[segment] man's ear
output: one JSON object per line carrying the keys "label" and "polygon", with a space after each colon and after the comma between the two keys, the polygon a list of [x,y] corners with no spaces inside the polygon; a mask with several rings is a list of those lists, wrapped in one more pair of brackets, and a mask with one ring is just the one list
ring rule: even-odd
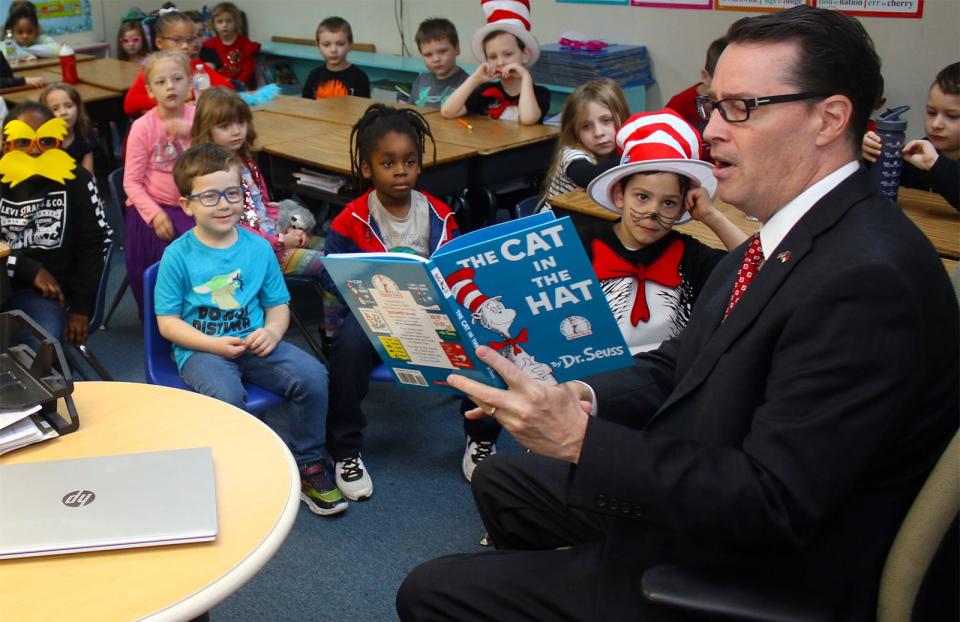
{"label": "man's ear", "polygon": [[455,56],[459,56],[460,54],[460,48],[459,44],[454,46]]}
{"label": "man's ear", "polygon": [[817,146],[826,146],[844,137],[850,124],[853,112],[853,105],[850,99],[844,95],[833,95],[824,99],[816,108],[818,112],[819,126],[816,141]]}

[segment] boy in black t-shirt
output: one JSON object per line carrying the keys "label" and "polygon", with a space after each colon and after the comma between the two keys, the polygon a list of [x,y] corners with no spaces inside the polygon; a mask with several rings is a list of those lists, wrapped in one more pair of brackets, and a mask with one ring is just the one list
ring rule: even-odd
{"label": "boy in black t-shirt", "polygon": [[549,110],[550,92],[544,87],[535,84],[529,70],[539,57],[539,44],[529,31],[529,0],[519,0],[512,9],[496,11],[492,2],[483,4],[488,23],[476,31],[472,40],[473,54],[482,61],[475,72],[455,91],[447,98],[440,111],[444,118],[456,118],[469,114],[486,114],[494,119],[519,121],[523,126],[540,123]]}
{"label": "boy in black t-shirt", "polygon": [[353,39],[351,26],[347,21],[339,17],[330,17],[323,20],[318,26],[316,34],[317,45],[326,62],[324,66],[314,70],[309,74],[302,93],[303,98],[317,99],[350,95],[362,97],[370,97],[369,79],[363,71],[349,63],[347,56],[352,49]]}

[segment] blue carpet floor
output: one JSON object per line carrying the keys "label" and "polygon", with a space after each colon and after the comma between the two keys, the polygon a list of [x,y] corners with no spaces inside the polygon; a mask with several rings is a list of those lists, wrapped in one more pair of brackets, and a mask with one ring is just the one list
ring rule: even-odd
{"label": "blue carpet floor", "polygon": [[[245,586],[210,612],[211,620],[332,621],[374,621],[396,619],[394,601],[397,588],[409,570],[421,562],[448,553],[479,551],[483,529],[459,466],[464,446],[457,399],[441,393],[402,388],[391,384],[373,383],[364,407],[369,419],[363,458],[374,480],[374,497],[363,503],[352,502],[345,514],[330,518],[315,517],[302,503],[294,527],[276,556]],[[129,292],[106,331],[99,331],[90,338],[90,345],[116,380],[143,382],[142,330]],[[286,433],[283,411],[269,413],[265,419],[282,437]],[[124,273],[122,253],[117,253],[108,301]],[[499,445],[499,451],[520,451],[520,447],[505,433]],[[302,341],[292,328],[287,339],[302,346]]]}

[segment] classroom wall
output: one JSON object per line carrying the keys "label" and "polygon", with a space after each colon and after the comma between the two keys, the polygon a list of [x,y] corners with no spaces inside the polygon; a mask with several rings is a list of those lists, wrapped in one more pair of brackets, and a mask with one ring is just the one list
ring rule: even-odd
{"label": "classroom wall", "polygon": [[[531,0],[533,31],[541,42],[555,42],[565,31],[574,30],[615,42],[647,45],[657,83],[648,88],[647,109],[661,108],[672,95],[697,81],[707,44],[726,30],[730,23],[750,13],[730,11],[709,11],[558,3],[554,0]],[[948,64],[960,60],[960,0],[926,0],[922,19],[861,18],[883,60],[888,105],[910,104],[913,108],[907,117],[910,135],[922,133],[926,93],[937,71]],[[247,13],[253,39],[268,42],[273,34],[313,38],[317,22],[329,15],[340,15],[352,23],[356,41],[375,43],[380,52],[400,53],[401,45],[393,13],[394,0],[233,0]],[[483,22],[479,2],[472,0],[404,0],[403,32],[412,55],[418,54],[413,36],[420,21],[430,16],[445,16],[456,24],[462,40],[462,57],[474,63],[469,47],[470,34]],[[114,40],[121,15],[134,4],[147,12],[160,6],[163,0],[93,0],[102,4],[107,40]],[[178,5],[184,9],[198,8],[209,1],[182,0]]]}

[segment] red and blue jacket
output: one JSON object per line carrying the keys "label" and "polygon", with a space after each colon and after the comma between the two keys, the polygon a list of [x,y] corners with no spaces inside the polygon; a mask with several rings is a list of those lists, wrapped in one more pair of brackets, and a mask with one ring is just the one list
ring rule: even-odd
{"label": "red and blue jacket", "polygon": [[[373,188],[346,205],[333,221],[324,246],[324,254],[370,252],[388,252],[383,242],[379,225],[370,213],[368,200]],[[427,193],[420,191],[428,200],[430,207],[430,228],[428,245],[432,255],[441,245],[460,235],[452,210],[443,202]],[[321,277],[325,289],[336,294],[343,303],[343,298],[327,272],[323,270]]]}

